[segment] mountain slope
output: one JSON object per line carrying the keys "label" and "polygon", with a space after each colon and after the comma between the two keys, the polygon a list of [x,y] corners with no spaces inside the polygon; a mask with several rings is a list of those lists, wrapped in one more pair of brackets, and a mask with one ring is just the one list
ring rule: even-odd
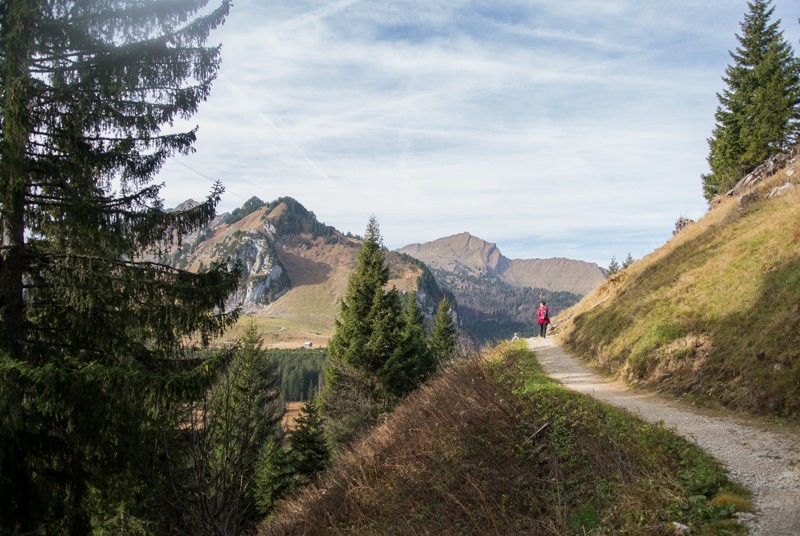
{"label": "mountain slope", "polygon": [[423,244],[412,244],[398,250],[426,263],[430,267],[440,286],[453,293],[459,305],[459,310],[464,327],[479,341],[484,342],[511,337],[516,332],[524,336],[534,334],[536,320],[536,309],[540,300],[545,300],[554,314],[578,302],[581,296],[599,284],[605,278],[602,271],[596,264],[568,259],[549,259],[511,260],[503,256],[497,246],[467,233],[462,233]]}
{"label": "mountain slope", "polygon": [[[776,415],[796,420],[800,415],[800,188],[790,185],[800,177],[800,164],[793,158],[786,165],[740,198],[728,197],[712,208],[702,219],[679,232],[665,246],[611,278],[556,321],[560,323],[566,345],[605,370],[628,381],[758,414]],[[775,187],[783,187],[784,195],[768,198]]]}
{"label": "mountain slope", "polygon": [[[216,262],[239,263],[243,272],[240,287],[228,300],[227,307],[241,307],[245,314],[263,317],[275,317],[299,324],[317,333],[323,340],[332,334],[339,301],[345,294],[348,280],[355,266],[360,241],[319,222],[314,215],[295,200],[287,197],[266,203],[255,197],[229,214],[221,214],[203,231],[184,237],[182,247],[161,261],[190,270],[202,270]],[[390,269],[390,285],[406,291],[417,287],[424,314],[431,315],[442,294],[430,277],[422,277],[428,268],[397,253],[387,252],[387,263]],[[191,204],[191,199],[181,205]]]}
{"label": "mountain slope", "polygon": [[478,277],[485,275],[496,276],[511,286],[537,288],[553,291],[563,291],[584,295],[597,286],[604,278],[603,272],[596,264],[583,261],[562,258],[544,259],[507,259],[495,245],[465,232],[422,244],[411,244],[397,250],[423,261],[432,268],[463,275]]}

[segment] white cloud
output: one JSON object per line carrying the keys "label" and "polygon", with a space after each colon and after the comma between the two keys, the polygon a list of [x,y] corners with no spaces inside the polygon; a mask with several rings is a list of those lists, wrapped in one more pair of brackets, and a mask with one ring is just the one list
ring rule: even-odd
{"label": "white cloud", "polygon": [[[612,255],[644,255],[668,239],[677,216],[699,217],[704,209],[699,177],[706,169],[706,146],[722,75],[747,2],[677,0],[669,3],[630,0],[532,1],[376,0],[291,0],[268,2],[242,0],[235,5],[227,25],[212,37],[223,42],[223,68],[210,98],[190,124],[200,124],[196,154],[171,161],[162,172],[168,206],[205,193],[211,180],[221,178],[227,189],[221,208],[229,211],[254,194],[265,200],[291,194],[327,224],[361,234],[370,215],[377,216],[387,245],[395,247],[466,231],[499,244],[506,255],[520,257],[568,256],[606,264]],[[800,32],[787,7],[776,5],[788,41],[796,43]]]}

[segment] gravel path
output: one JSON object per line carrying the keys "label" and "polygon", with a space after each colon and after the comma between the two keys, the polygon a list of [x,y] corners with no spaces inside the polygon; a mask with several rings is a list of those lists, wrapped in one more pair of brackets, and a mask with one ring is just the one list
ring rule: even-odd
{"label": "gravel path", "polygon": [[800,536],[800,434],[773,431],[718,412],[702,411],[684,403],[649,392],[633,390],[622,384],[596,374],[559,346],[552,337],[527,339],[528,347],[534,350],[541,365],[548,375],[571,389],[623,408],[650,422],[664,421],[665,425],[693,441],[726,465],[732,476],[751,490],[758,511],[756,515],[742,515],[742,519],[750,528],[753,536]]}

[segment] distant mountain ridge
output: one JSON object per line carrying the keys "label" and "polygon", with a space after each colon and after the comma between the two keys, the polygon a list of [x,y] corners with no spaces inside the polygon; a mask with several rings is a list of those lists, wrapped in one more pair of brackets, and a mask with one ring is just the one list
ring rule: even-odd
{"label": "distant mountain ridge", "polygon": [[458,303],[464,327],[480,342],[510,337],[516,332],[522,335],[532,335],[535,329],[537,304],[541,300],[546,300],[553,314],[573,305],[605,279],[605,273],[598,265],[584,261],[561,258],[543,259],[507,259],[496,245],[465,232],[421,244],[411,244],[397,250],[423,262],[431,268],[439,285],[453,293]]}
{"label": "distant mountain ridge", "polygon": [[[204,229],[183,237],[183,245],[159,261],[184,269],[200,272],[215,263],[239,264],[242,270],[240,286],[226,301],[229,308],[240,307],[244,313],[256,316],[287,319],[311,328],[323,338],[332,335],[339,301],[344,297],[350,275],[355,267],[360,241],[318,221],[315,215],[293,198],[283,197],[267,203],[253,196],[237,209],[219,215]],[[574,304],[604,278],[602,269],[591,263],[566,259],[511,260],[503,256],[496,245],[465,232],[424,244],[413,244],[387,254],[391,284],[403,292],[417,288],[424,315],[431,316],[445,291],[451,296],[463,328],[479,342],[510,337],[514,332],[532,334],[535,307],[540,299],[545,299],[555,313]],[[198,203],[188,199],[175,209],[187,209]]]}
{"label": "distant mountain ridge", "polygon": [[584,295],[594,289],[605,277],[604,271],[596,264],[584,261],[561,258],[539,259],[509,259],[502,255],[497,245],[473,236],[468,231],[422,244],[410,244],[398,250],[424,262],[433,268],[459,274],[475,276],[494,275],[513,287],[521,287],[540,288],[552,291],[563,291]]}

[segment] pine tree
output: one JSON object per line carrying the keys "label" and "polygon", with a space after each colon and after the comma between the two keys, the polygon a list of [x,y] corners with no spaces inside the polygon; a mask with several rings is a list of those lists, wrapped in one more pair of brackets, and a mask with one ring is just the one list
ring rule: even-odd
{"label": "pine tree", "polygon": [[634,259],[630,253],[628,253],[622,264],[621,268],[624,269],[630,266],[634,261]]}
{"label": "pine tree", "polygon": [[616,260],[615,256],[612,256],[612,257],[607,270],[607,276],[613,275],[619,272],[621,269],[619,262]]}
{"label": "pine tree", "polygon": [[457,328],[454,321],[452,308],[447,298],[443,297],[439,304],[433,320],[433,325],[431,335],[428,341],[429,353],[434,363],[439,364],[444,362],[455,354],[457,347]]}
{"label": "pine tree", "polygon": [[707,158],[712,172],[702,177],[704,194],[707,200],[730,189],[744,176],[772,155],[783,150],[797,142],[800,135],[800,62],[793,56],[792,49],[779,30],[780,20],[770,23],[774,10],[770,0],[755,0],[748,3],[749,10],[741,24],[742,34],[736,36],[740,45],[731,55],[734,63],[727,67],[724,79],[726,87],[718,97],[720,103],[716,112],[716,124],[709,142],[710,153]]}
{"label": "pine tree", "polygon": [[422,327],[407,329],[405,322],[409,316],[421,321],[418,309],[414,312],[413,307],[404,314],[398,291],[394,288],[386,290],[389,275],[377,222],[373,216],[369,222],[354,272],[349,279],[347,292],[341,304],[335,332],[329,344],[329,365],[325,372],[325,380],[320,395],[321,410],[326,420],[326,431],[333,444],[347,443],[376,420],[379,415],[391,408],[398,398],[412,390],[419,384],[422,371],[420,359],[412,346],[418,347]]}
{"label": "pine tree", "polygon": [[182,356],[183,337],[197,331],[204,340],[220,332],[236,318],[224,310],[225,299],[238,283],[236,273],[218,265],[199,275],[144,261],[143,253],[161,254],[181,236],[210,222],[223,189],[217,183],[206,201],[191,210],[165,212],[154,177],[169,155],[191,152],[196,131],[164,133],[161,127],[192,115],[208,95],[219,64],[219,48],[204,46],[210,31],[222,23],[229,9],[229,0],[205,11],[206,0],[167,2],[158,0],[93,2],[16,0],[0,4],[0,426],[0,532],[88,534],[92,523],[121,504],[138,505],[162,475],[158,440],[164,430],[175,427],[178,406],[204,392],[220,360],[198,363]]}
{"label": "pine tree", "polygon": [[239,347],[234,352],[230,364],[220,372],[213,385],[199,406],[191,406],[185,421],[197,423],[189,429],[194,433],[189,446],[188,467],[173,478],[173,487],[178,493],[170,499],[173,504],[180,505],[177,511],[183,533],[215,535],[240,534],[259,518],[258,505],[264,483],[255,480],[263,460],[263,451],[281,447],[283,438],[280,423],[284,412],[279,389],[280,378],[262,352],[263,342],[254,323],[246,325]]}
{"label": "pine tree", "polygon": [[429,354],[426,342],[424,320],[419,305],[416,291],[412,290],[406,298],[401,314],[393,314],[387,315],[387,319],[392,325],[382,324],[375,333],[391,334],[394,338],[393,350],[379,372],[380,378],[387,392],[393,397],[402,397],[417,388],[428,377],[435,372],[436,364]]}
{"label": "pine tree", "polygon": [[409,368],[411,372],[411,379],[406,392],[415,389],[429,377],[436,372],[437,364],[429,352],[426,338],[424,317],[419,305],[417,290],[413,290],[408,294],[403,311],[403,335],[402,346],[405,353],[408,357]]}
{"label": "pine tree", "polygon": [[[324,373],[324,380],[319,396],[320,409],[326,421],[325,430],[333,445],[348,443],[376,420],[379,415],[388,409],[388,403],[377,376],[387,357],[385,345],[391,337],[390,333],[376,332],[378,321],[390,319],[385,310],[396,305],[394,297],[388,297],[384,288],[389,278],[377,220],[371,216],[356,262],[356,267],[349,280],[345,298],[341,301],[339,315],[335,322],[335,332],[329,343],[329,364]],[[399,316],[396,308],[394,316]]]}
{"label": "pine tree", "polygon": [[373,338],[374,325],[381,315],[381,309],[392,304],[384,298],[385,294],[384,288],[389,279],[389,271],[386,263],[378,223],[373,216],[369,221],[364,239],[356,261],[356,268],[349,280],[345,298],[340,304],[339,316],[335,322],[335,332],[329,343],[329,352],[332,359],[340,360],[352,366],[375,373],[383,363],[379,355],[375,355],[374,350],[379,347],[374,343],[369,347],[370,338]]}
{"label": "pine tree", "polygon": [[301,486],[307,483],[313,475],[324,469],[330,459],[330,453],[324,433],[322,420],[316,402],[312,400],[304,403],[295,422],[295,427],[290,436],[290,464],[295,478],[296,484]]}

